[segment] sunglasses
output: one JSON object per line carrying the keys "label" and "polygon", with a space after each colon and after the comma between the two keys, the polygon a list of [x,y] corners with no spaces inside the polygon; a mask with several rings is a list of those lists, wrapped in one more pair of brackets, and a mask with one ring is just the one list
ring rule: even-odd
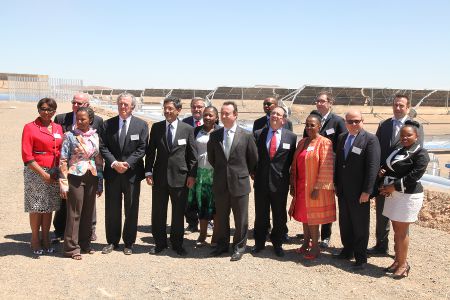
{"label": "sunglasses", "polygon": [[350,125],[356,124],[356,125],[360,123],[362,120],[346,120],[346,123]]}
{"label": "sunglasses", "polygon": [[55,112],[55,110],[51,108],[40,108],[39,110],[43,112],[46,112],[51,113]]}
{"label": "sunglasses", "polygon": [[270,102],[264,102],[263,105],[266,106],[270,106],[275,104],[271,102]]}

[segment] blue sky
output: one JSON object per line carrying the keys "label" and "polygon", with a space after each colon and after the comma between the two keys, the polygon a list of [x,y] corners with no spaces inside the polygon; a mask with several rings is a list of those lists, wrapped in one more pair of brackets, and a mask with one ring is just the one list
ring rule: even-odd
{"label": "blue sky", "polygon": [[373,87],[450,89],[450,0],[414,1],[243,1],[102,1],[66,0],[50,1],[18,1],[3,2],[0,9],[0,18],[2,25],[0,56],[0,72],[48,74],[53,77],[84,79],[85,84],[131,89],[156,88],[213,88],[217,86],[249,86],[264,84],[295,88],[304,84]]}

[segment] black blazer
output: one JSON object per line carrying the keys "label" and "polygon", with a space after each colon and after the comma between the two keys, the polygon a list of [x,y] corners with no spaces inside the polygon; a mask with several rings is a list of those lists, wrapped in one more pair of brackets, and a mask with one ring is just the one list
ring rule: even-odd
{"label": "black blazer", "polygon": [[[73,120],[73,112],[70,112],[66,113],[55,115],[54,122],[61,125],[63,129],[64,133],[65,132],[72,130]],[[103,129],[103,119],[95,114],[93,124],[90,126],[95,129],[100,137]]]}
{"label": "black blazer", "polygon": [[358,204],[361,193],[365,192],[371,195],[376,181],[379,168],[380,148],[378,140],[376,136],[362,129],[356,137],[346,159],[344,157],[344,146],[348,133],[343,133],[338,137],[337,148],[335,163],[335,168],[334,179],[336,187],[337,196],[351,202]]}
{"label": "black blazer", "polygon": [[399,148],[394,151],[388,156],[386,164],[381,167],[386,170],[385,176],[389,176],[397,178],[394,181],[395,190],[403,193],[410,194],[419,193],[423,192],[423,187],[419,181],[425,172],[429,161],[429,156],[427,150],[421,147],[419,143],[416,143],[408,150],[404,148]]}
{"label": "black blazer", "polygon": [[[330,112],[322,126],[320,131],[319,134],[331,140],[333,144],[333,152],[336,153],[337,141],[339,135],[343,133],[347,132],[347,128],[346,128],[344,119],[341,117],[335,114]],[[308,136],[305,129],[304,128],[303,137],[308,137]]]}
{"label": "black blazer", "polygon": [[257,189],[269,190],[272,192],[288,193],[290,177],[290,168],[296,148],[296,144],[297,136],[291,131],[282,128],[280,144],[272,160],[270,158],[266,143],[269,128],[265,127],[265,128],[257,130],[254,134],[258,151],[258,160],[254,182],[254,188]]}
{"label": "black blazer", "polygon": [[[379,141],[381,150],[381,155],[380,160],[381,164],[385,164],[387,158],[391,152],[397,148],[401,147],[400,140],[400,133],[396,137],[392,137],[393,133],[393,124],[392,117],[381,122],[380,123],[378,129],[377,127],[376,135]],[[423,126],[421,125],[418,131],[420,145],[423,147],[424,135]],[[405,121],[410,119],[408,116]]]}
{"label": "black blazer", "polygon": [[[268,126],[267,121],[267,115],[264,116],[255,120],[253,126],[252,132],[254,132],[257,130],[264,128]],[[283,126],[283,129],[287,129],[291,131],[293,131],[293,126],[291,121],[287,119],[286,118],[286,122]]]}
{"label": "black blazer", "polygon": [[[194,129],[194,137],[195,139],[200,131],[201,130],[203,129],[203,125],[202,125],[200,126],[199,126],[195,128]],[[219,125],[215,124],[214,126],[214,130],[219,130],[217,129],[223,128]]]}
{"label": "black blazer", "polygon": [[227,191],[234,197],[243,196],[250,193],[250,185],[249,174],[255,171],[258,158],[256,145],[252,134],[242,128],[237,126],[233,141],[231,146],[229,159],[227,160],[225,155],[223,146],[224,128],[221,128],[211,133],[207,147],[208,161],[214,167],[213,184],[213,190],[214,194],[222,194]]}
{"label": "black blazer", "polygon": [[131,117],[124,145],[123,150],[120,149],[119,140],[119,116],[116,116],[105,121],[100,142],[100,151],[105,161],[104,175],[105,179],[112,178],[119,174],[111,168],[111,164],[115,161],[126,161],[130,167],[125,173],[131,183],[140,181],[145,178],[144,173],[144,164],[143,159],[148,141],[148,126],[146,122],[141,119],[134,116]]}
{"label": "black blazer", "polygon": [[153,124],[151,129],[149,143],[146,151],[145,168],[145,172],[152,172],[153,180],[155,186],[184,187],[188,176],[196,177],[196,170],[197,154],[194,141],[194,128],[179,120],[175,134],[172,148],[170,151],[167,144],[166,129],[166,121],[164,120]]}

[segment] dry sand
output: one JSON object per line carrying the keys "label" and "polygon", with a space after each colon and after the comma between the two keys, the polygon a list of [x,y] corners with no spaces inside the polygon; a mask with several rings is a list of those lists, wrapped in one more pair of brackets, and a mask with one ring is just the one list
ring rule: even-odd
{"label": "dry sand", "polygon": [[[338,298],[415,299],[450,299],[450,236],[448,232],[412,225],[409,261],[412,267],[410,277],[397,282],[383,273],[382,268],[390,265],[392,258],[370,257],[367,269],[359,273],[353,273],[349,263],[333,260],[330,253],[341,247],[337,223],[333,227],[331,247],[315,262],[308,262],[299,257],[293,250],[298,247],[299,240],[294,239],[292,244],[285,245],[286,255],[282,260],[275,256],[270,245],[260,255],[254,256],[247,252],[240,262],[230,262],[228,257],[208,258],[209,248],[195,249],[194,244],[198,234],[187,235],[185,245],[189,255],[185,258],[178,258],[170,249],[162,255],[154,256],[147,254],[153,241],[150,231],[151,188],[142,183],[138,235],[134,254],[128,257],[118,250],[106,256],[98,252],[93,255],[84,255],[82,261],[63,258],[60,245],[55,255],[45,255],[36,260],[29,249],[30,231],[27,214],[23,211],[23,166],[20,154],[20,138],[23,125],[37,117],[34,103],[0,102],[1,123],[0,128],[0,173],[3,179],[0,183],[1,223],[0,250],[0,297],[4,299],[45,298],[55,299],[124,298],[220,298],[299,299],[311,298],[334,299]],[[105,244],[104,221],[104,196],[98,198],[98,239],[93,245],[99,251]],[[291,237],[300,231],[301,225],[293,220],[288,222]],[[250,225],[254,219],[253,194],[250,198]],[[58,112],[70,110],[69,104],[61,104]],[[370,245],[374,244],[374,222],[372,222]],[[252,246],[255,242],[250,239],[248,245]]]}

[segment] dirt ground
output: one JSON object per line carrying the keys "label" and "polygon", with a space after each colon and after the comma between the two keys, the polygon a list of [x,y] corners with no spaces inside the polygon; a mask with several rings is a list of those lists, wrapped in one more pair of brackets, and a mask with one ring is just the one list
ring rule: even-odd
{"label": "dirt ground", "polygon": [[[209,258],[210,247],[195,249],[194,244],[198,234],[187,235],[185,244],[188,254],[186,258],[179,258],[170,250],[156,256],[147,254],[153,242],[150,231],[151,199],[151,188],[143,182],[140,204],[138,236],[134,255],[126,256],[119,250],[105,256],[98,252],[93,255],[84,255],[82,261],[63,258],[60,245],[56,254],[35,258],[29,248],[30,232],[28,217],[23,208],[23,166],[20,154],[20,136],[24,124],[33,120],[37,115],[35,103],[0,102],[0,156],[1,160],[0,169],[0,203],[3,208],[0,212],[1,225],[0,246],[0,298],[17,299],[39,298],[62,299],[112,298],[116,299],[155,298],[159,299],[174,298],[191,299],[195,298],[218,299],[300,299],[311,298],[334,299],[348,298],[379,299],[450,299],[450,232],[412,225],[409,260],[412,267],[410,277],[396,282],[381,270],[392,262],[392,258],[380,257],[370,257],[368,266],[363,272],[353,272],[349,262],[335,261],[330,255],[341,247],[338,224],[334,224],[331,245],[316,262],[307,262],[294,252],[300,241],[294,238],[291,244],[285,245],[286,256],[280,259],[275,256],[269,243],[261,254],[254,256],[248,252],[240,262],[229,262],[229,256]],[[104,196],[97,201],[98,222],[97,231],[98,239],[93,245],[99,251],[105,245],[104,216]],[[437,194],[432,196],[438,211],[425,217],[433,219],[449,213],[444,206],[449,202]],[[301,223],[288,221],[289,233],[291,237],[301,231]],[[253,193],[250,197],[249,224],[254,222]],[[374,244],[374,221],[371,221],[370,245]],[[61,104],[58,112],[70,110],[69,104]],[[393,240],[391,232],[390,254],[393,254]],[[254,241],[250,238],[247,246],[252,247]],[[445,200],[443,208],[438,204]],[[448,218],[441,223],[450,223]],[[374,220],[374,210],[370,216]]]}

